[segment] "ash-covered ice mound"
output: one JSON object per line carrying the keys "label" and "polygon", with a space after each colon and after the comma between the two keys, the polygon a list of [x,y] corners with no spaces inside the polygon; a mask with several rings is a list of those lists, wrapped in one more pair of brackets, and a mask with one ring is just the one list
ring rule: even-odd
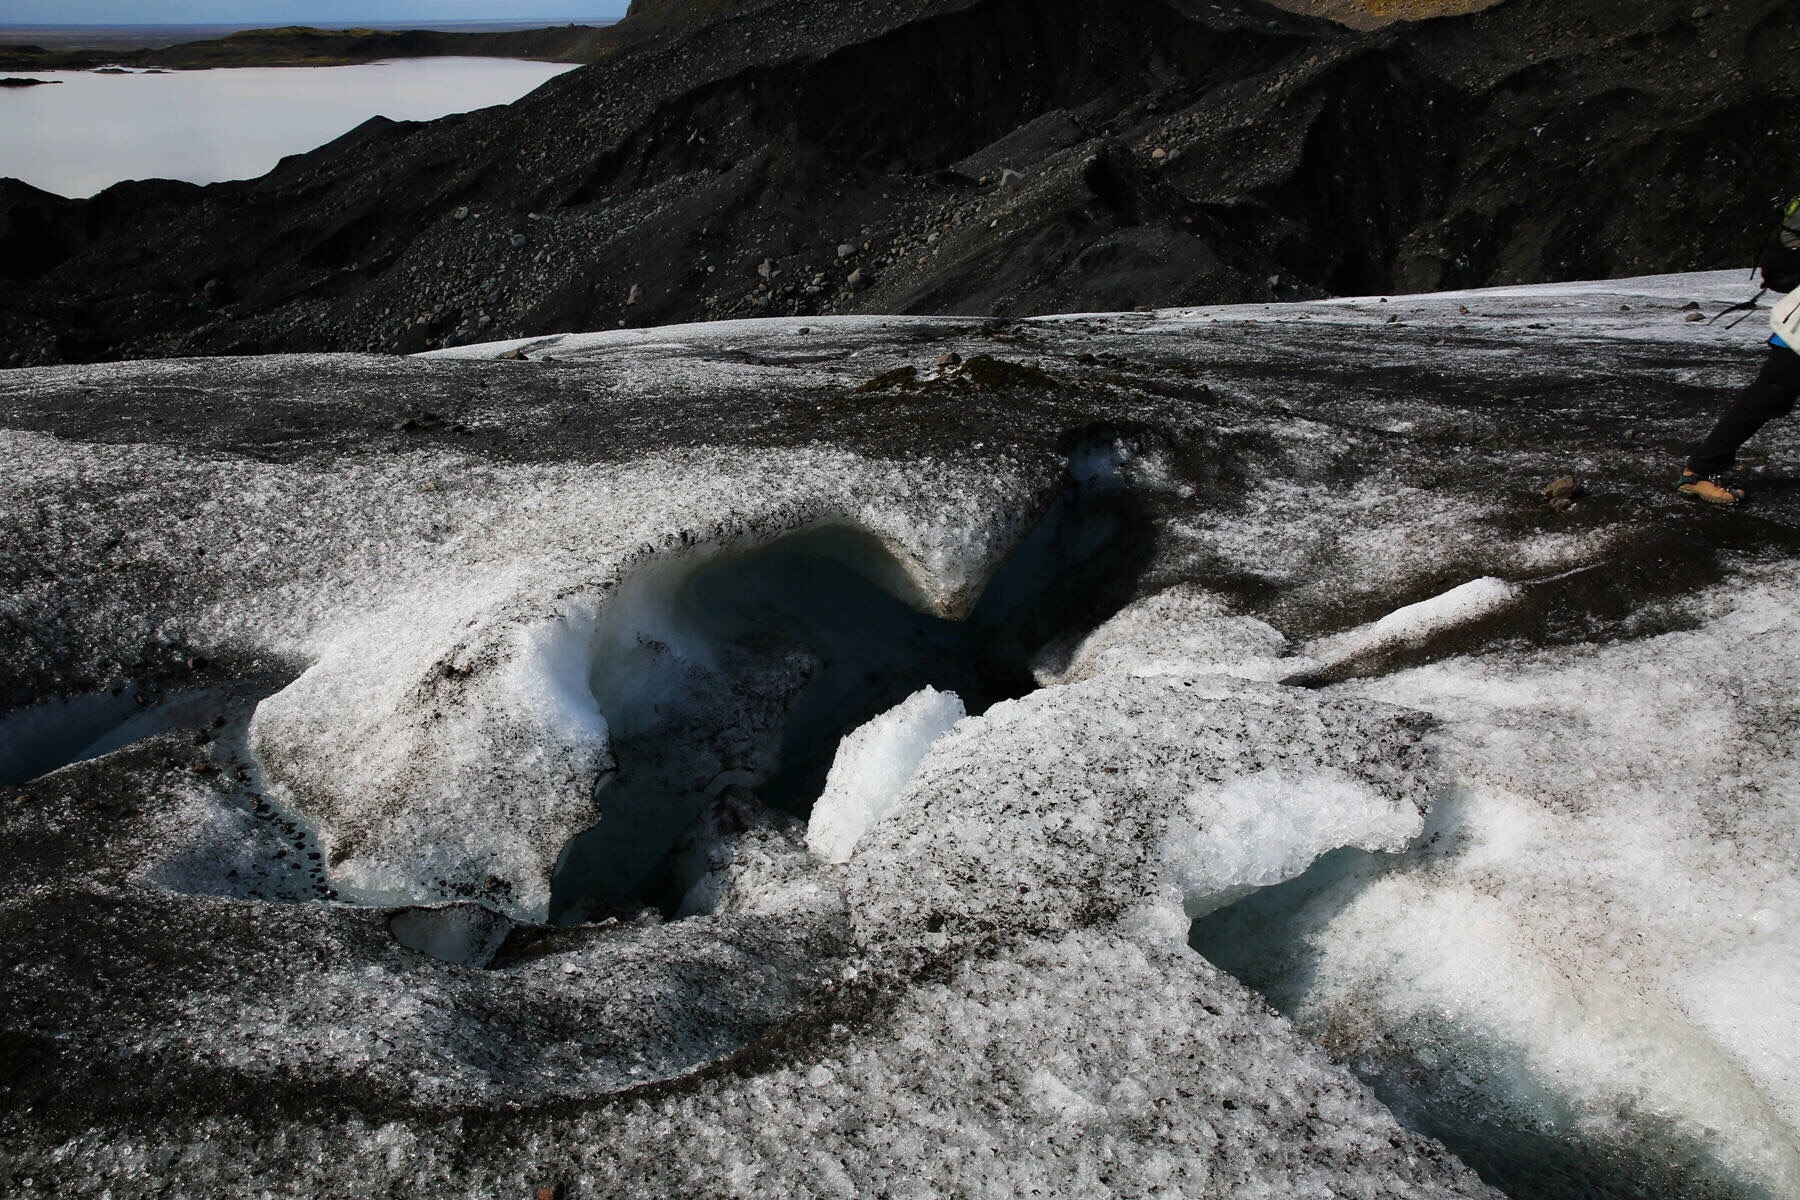
{"label": "ash-covered ice mound", "polygon": [[1196,586],[1176,585],[1127,607],[1084,636],[1047,646],[1033,667],[1038,683],[1076,682],[1107,673],[1158,675],[1224,675],[1273,680],[1295,671],[1296,661],[1285,657],[1288,647],[1283,634],[1262,620],[1233,611],[1229,603],[1217,593]]}
{"label": "ash-covered ice mound", "polygon": [[1343,846],[1398,851],[1418,832],[1431,795],[1431,768],[1420,744],[1418,715],[1386,705],[1336,699],[1223,677],[1104,675],[1081,683],[1047,688],[961,723],[935,743],[885,817],[863,835],[849,861],[848,889],[855,928],[863,941],[944,943],[980,930],[1053,932],[1126,919],[1182,940],[1191,916],[1300,873],[1319,855]]}

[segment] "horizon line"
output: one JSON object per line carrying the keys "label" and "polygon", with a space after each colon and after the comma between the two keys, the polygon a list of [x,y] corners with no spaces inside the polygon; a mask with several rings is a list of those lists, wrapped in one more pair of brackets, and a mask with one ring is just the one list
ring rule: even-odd
{"label": "horizon line", "polygon": [[[321,27],[317,22],[296,20],[273,26],[268,22],[202,21],[131,21],[31,22],[0,22],[0,28],[62,29],[67,28],[162,28],[240,26],[244,28],[267,28],[287,26]],[[467,24],[512,24],[538,22],[581,25],[618,23],[621,18],[528,17],[510,18],[447,18],[441,20]],[[365,25],[405,25],[415,23],[410,21],[361,21]],[[324,25],[337,25],[336,21],[326,21]],[[437,18],[418,18],[417,20],[430,21]]]}

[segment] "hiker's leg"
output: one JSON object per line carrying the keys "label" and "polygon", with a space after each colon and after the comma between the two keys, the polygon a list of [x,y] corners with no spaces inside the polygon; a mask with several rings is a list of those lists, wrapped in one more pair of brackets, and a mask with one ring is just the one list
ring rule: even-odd
{"label": "hiker's leg", "polygon": [[1703,477],[1728,469],[1735,462],[1737,450],[1769,420],[1787,415],[1793,410],[1800,392],[1800,353],[1771,345],[1756,379],[1742,390],[1718,420],[1708,437],[1693,449],[1688,465],[1689,469]]}

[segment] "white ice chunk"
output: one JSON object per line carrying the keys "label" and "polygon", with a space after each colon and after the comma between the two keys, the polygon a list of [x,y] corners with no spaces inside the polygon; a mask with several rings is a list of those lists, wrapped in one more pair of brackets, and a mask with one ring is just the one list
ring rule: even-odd
{"label": "white ice chunk", "polygon": [[1240,776],[1204,793],[1188,793],[1171,819],[1162,850],[1166,882],[1179,894],[1186,917],[1195,919],[1257,889],[1297,877],[1322,854],[1348,845],[1371,851],[1398,851],[1420,833],[1424,819],[1418,809],[1339,769],[1273,767]]}
{"label": "white ice chunk", "polygon": [[1440,594],[1396,610],[1371,623],[1322,640],[1312,647],[1309,654],[1329,666],[1385,651],[1421,645],[1437,635],[1474,622],[1512,604],[1520,594],[1518,586],[1496,577],[1479,577]]}
{"label": "white ice chunk", "polygon": [[930,748],[967,713],[957,693],[925,687],[894,707],[874,718],[842,738],[821,796],[813,808],[806,835],[808,849],[831,863],[847,863],[863,833],[890,811]]}

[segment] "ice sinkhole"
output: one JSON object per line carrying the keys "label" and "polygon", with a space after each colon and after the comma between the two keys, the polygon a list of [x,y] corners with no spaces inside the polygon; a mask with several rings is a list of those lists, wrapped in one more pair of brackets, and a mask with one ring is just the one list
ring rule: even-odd
{"label": "ice sinkhole", "polygon": [[568,923],[649,904],[675,915],[690,885],[670,851],[727,787],[746,789],[775,811],[804,820],[820,793],[843,736],[927,686],[956,693],[971,714],[1033,689],[1030,656],[1047,642],[1097,623],[1124,601],[1149,545],[1148,528],[1127,491],[1070,484],[990,580],[966,620],[945,619],[906,598],[912,590],[900,566],[876,536],[841,524],[814,527],[759,548],[701,553],[633,577],[615,594],[595,633],[587,681],[607,725],[615,767],[598,788],[599,822],[565,846],[552,881],[551,920]]}
{"label": "ice sinkhole", "polygon": [[[600,720],[604,766],[589,809],[548,845],[538,885],[548,904],[508,906],[504,875],[494,900],[481,890],[485,855],[514,831],[481,827],[467,804],[494,742],[445,735],[437,724],[454,699],[425,714],[416,751],[448,756],[455,772],[417,809],[397,787],[390,802],[371,803],[362,776],[333,773],[366,765],[371,736],[349,736],[345,713],[394,721],[404,735],[418,716],[409,693],[395,712],[359,704],[355,683],[387,681],[334,668],[327,700],[306,690],[319,671],[259,684],[224,707],[212,688],[138,712],[131,692],[15,713],[0,732],[7,768],[23,779],[160,734],[193,730],[195,745],[156,752],[193,768],[185,785],[196,814],[214,799],[190,850],[144,879],[177,891],[283,900],[331,899],[380,908],[446,907],[435,925],[457,924],[459,902],[493,903],[515,920],[551,919],[564,924],[650,907],[674,915],[690,885],[671,864],[671,850],[727,787],[778,813],[805,819],[844,735],[928,685],[955,692],[971,713],[1033,689],[1030,659],[1041,647],[1096,625],[1127,600],[1152,546],[1149,520],[1115,473],[1076,469],[959,619],[946,619],[878,535],[842,522],[820,521],[765,543],[695,545],[650,559],[623,580],[583,628],[559,620],[541,628],[512,624],[529,639],[550,632],[515,664],[543,677],[520,682],[516,672],[471,707],[479,720],[522,696]],[[247,885],[299,856],[323,872],[303,893]],[[346,870],[346,858],[381,835],[384,875]],[[238,817],[279,826],[281,856],[239,827]],[[231,754],[219,753],[208,732],[231,732]],[[340,808],[319,781],[336,782],[348,799]],[[513,740],[502,751],[536,753],[529,741]],[[428,947],[444,941],[433,933],[405,939]],[[273,734],[259,738],[258,725],[274,711]],[[228,708],[229,731],[213,725]]]}

